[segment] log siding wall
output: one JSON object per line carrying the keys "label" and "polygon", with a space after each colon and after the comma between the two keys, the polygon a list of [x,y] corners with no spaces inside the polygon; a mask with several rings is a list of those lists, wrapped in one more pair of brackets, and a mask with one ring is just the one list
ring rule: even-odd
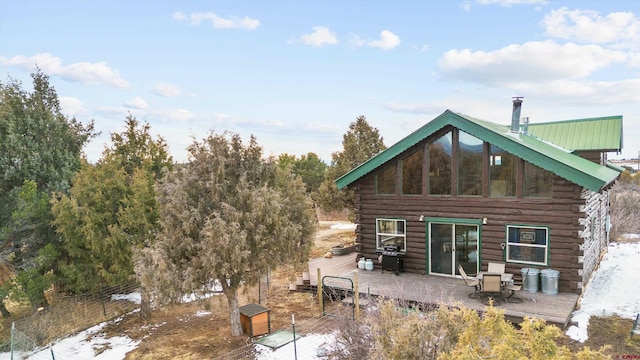
{"label": "log siding wall", "polygon": [[579,260],[583,265],[579,273],[583,279],[583,283],[579,283],[577,287],[582,288],[586,283],[597,266],[601,255],[605,252],[609,241],[607,229],[608,209],[608,203],[609,192],[605,191],[598,193],[587,190],[583,190],[581,197],[585,200],[585,204],[581,206],[581,210],[583,217],[579,220],[584,229],[579,235],[583,241],[581,248],[583,254]]}
{"label": "log siding wall", "polygon": [[[398,218],[406,220],[407,252],[404,262],[405,272],[427,274],[426,222],[418,221],[421,215],[431,218],[448,218],[478,220],[481,224],[483,218],[487,217],[487,224],[481,226],[481,252],[478,261],[481,261],[481,270],[486,270],[488,261],[505,261],[505,252],[500,245],[506,241],[506,225],[529,225],[549,227],[549,267],[560,271],[559,291],[581,293],[584,284],[593,271],[606,244],[604,229],[607,211],[606,195],[585,191],[579,186],[555,175],[553,183],[553,196],[549,199],[527,198],[502,198],[474,196],[381,195],[375,194],[375,174],[371,173],[352,185],[355,190],[355,220],[358,225],[356,232],[363,256],[376,259],[375,222],[377,218]],[[518,274],[523,267],[545,268],[507,262],[507,271]],[[598,234],[591,236],[590,222],[593,217]]]}

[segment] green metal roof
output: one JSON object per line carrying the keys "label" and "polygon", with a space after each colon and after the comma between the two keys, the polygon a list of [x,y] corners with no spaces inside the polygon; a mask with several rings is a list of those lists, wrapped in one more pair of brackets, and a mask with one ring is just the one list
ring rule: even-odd
{"label": "green metal roof", "polygon": [[445,112],[395,144],[334,181],[339,189],[344,188],[391,160],[444,127],[450,125],[483,140],[548,171],[593,191],[598,191],[612,182],[618,177],[619,171],[595,163],[573,154],[566,150],[530,134],[512,133],[509,126],[501,125],[477,119],[447,110]]}
{"label": "green metal roof", "polygon": [[585,151],[589,150],[604,151],[613,151],[620,152],[623,145],[622,116],[605,117],[552,122],[529,124],[528,129],[528,133],[532,135],[561,147],[570,151]]}

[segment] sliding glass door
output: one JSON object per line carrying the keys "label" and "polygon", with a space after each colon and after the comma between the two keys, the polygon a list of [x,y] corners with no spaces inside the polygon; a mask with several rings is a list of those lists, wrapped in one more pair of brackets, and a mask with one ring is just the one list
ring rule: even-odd
{"label": "sliding glass door", "polygon": [[458,265],[462,265],[467,273],[476,273],[478,268],[479,232],[479,224],[473,224],[450,222],[440,222],[436,220],[427,223],[428,231],[427,231],[429,254],[429,272],[432,274],[454,276],[459,274]]}

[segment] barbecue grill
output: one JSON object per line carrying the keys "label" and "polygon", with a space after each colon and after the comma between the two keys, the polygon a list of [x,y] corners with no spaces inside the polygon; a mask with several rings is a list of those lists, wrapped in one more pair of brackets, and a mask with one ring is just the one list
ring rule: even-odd
{"label": "barbecue grill", "polygon": [[407,254],[403,251],[400,251],[398,246],[394,245],[386,245],[383,249],[375,252],[380,255],[381,259],[382,274],[384,270],[388,270],[393,271],[398,276],[400,272],[404,271],[403,266],[403,257]]}

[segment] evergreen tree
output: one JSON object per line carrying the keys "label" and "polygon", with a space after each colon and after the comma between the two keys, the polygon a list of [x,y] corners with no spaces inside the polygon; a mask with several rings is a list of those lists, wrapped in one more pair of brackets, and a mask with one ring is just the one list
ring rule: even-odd
{"label": "evergreen tree", "polygon": [[[60,239],[50,226],[50,207],[48,200],[52,192],[67,193],[74,173],[80,168],[83,147],[95,134],[92,122],[86,125],[62,114],[58,96],[47,75],[37,69],[31,75],[33,82],[33,92],[23,90],[21,82],[11,78],[6,82],[0,82],[0,200],[0,261],[5,269],[16,272],[29,272],[19,278],[30,278],[44,286],[51,278],[49,271],[55,265],[43,260],[42,251],[50,255],[59,253]],[[12,283],[14,277],[8,276],[3,280],[0,295],[8,295],[8,288],[17,289],[25,287],[14,287]],[[9,314],[0,302],[0,310],[5,317]],[[31,295],[39,292],[31,288]],[[53,248],[43,250],[48,244]],[[2,302],[6,296],[0,296]]]}
{"label": "evergreen tree", "polygon": [[315,153],[311,152],[301,156],[299,160],[295,155],[283,154],[280,155],[277,160],[278,164],[281,168],[289,168],[295,175],[300,176],[305,185],[307,193],[312,193],[317,191],[324,178],[327,166]]}
{"label": "evergreen tree", "polygon": [[68,286],[78,291],[95,290],[101,286],[122,284],[131,281],[134,275],[134,252],[153,241],[158,224],[158,213],[154,187],[156,179],[162,176],[164,168],[172,168],[172,163],[163,138],[152,139],[149,124],[142,125],[130,115],[126,119],[126,131],[112,134],[112,147],[106,148],[96,166],[85,163],[74,179],[70,195],[60,195],[53,200],[54,223],[63,237],[66,256],[60,267]]}
{"label": "evergreen tree", "polygon": [[238,135],[226,133],[222,135],[212,133],[201,142],[194,142],[188,149],[190,162],[170,174],[163,180],[158,188],[161,230],[152,249],[145,249],[145,272],[142,277],[156,292],[162,301],[178,302],[184,294],[203,294],[209,292],[214,283],[221,286],[229,306],[232,337],[242,335],[239,313],[238,291],[241,285],[255,285],[262,274],[281,265],[307,261],[316,222],[310,199],[306,195],[303,183],[287,169],[278,167],[274,159],[263,160],[261,148],[252,136],[246,147]]}
{"label": "evergreen tree", "polygon": [[349,125],[349,130],[344,134],[342,143],[343,147],[342,151],[332,153],[332,163],[327,170],[325,178],[314,195],[314,198],[321,208],[328,211],[345,209],[343,208],[353,209],[353,191],[349,190],[338,190],[334,182],[338,178],[365,162],[382,151],[386,149],[382,138],[379,133],[378,129],[371,127],[366,120],[365,116],[359,115],[356,120]]}

